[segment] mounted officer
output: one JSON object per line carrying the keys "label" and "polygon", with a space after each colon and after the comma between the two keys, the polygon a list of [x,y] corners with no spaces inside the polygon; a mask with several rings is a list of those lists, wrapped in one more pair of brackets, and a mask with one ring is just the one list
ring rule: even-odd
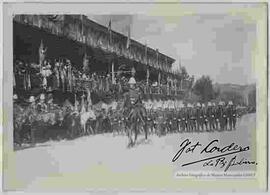
{"label": "mounted officer", "polygon": [[[147,131],[145,119],[146,119],[146,111],[142,103],[142,95],[140,89],[136,87],[136,81],[134,77],[131,77],[128,82],[129,86],[129,91],[125,94],[124,95],[123,116],[127,116],[126,125],[127,128],[128,126],[128,135],[130,139],[130,144],[132,145],[136,142],[137,136],[139,132],[139,128],[138,130],[140,123],[143,127],[145,132],[145,137],[147,140]],[[135,137],[133,141],[131,135],[131,134],[133,130],[135,134]]]}

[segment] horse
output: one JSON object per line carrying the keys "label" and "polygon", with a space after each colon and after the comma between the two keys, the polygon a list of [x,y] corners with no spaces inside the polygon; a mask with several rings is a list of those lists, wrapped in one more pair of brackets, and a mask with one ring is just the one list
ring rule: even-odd
{"label": "horse", "polygon": [[[148,133],[147,129],[147,125],[146,121],[147,119],[146,114],[146,110],[140,100],[140,99],[134,104],[132,104],[130,99],[128,95],[125,95],[124,98],[123,105],[122,103],[122,108],[124,119],[125,127],[128,135],[129,141],[128,147],[131,147],[135,145],[136,143],[138,134],[140,130],[142,127],[145,133],[145,139],[147,140]],[[134,135],[134,140],[133,137],[133,133]]]}

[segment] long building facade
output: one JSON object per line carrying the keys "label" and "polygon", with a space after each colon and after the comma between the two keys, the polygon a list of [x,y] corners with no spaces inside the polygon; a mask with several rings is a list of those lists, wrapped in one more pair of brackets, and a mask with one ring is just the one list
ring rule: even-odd
{"label": "long building facade", "polygon": [[175,95],[183,95],[183,91],[189,87],[189,82],[184,82],[180,74],[177,74],[172,71],[172,65],[176,60],[160,52],[156,49],[151,48],[132,39],[127,35],[122,34],[112,30],[108,27],[99,24],[89,19],[83,15],[16,15],[14,18],[14,26],[13,30],[14,38],[14,56],[15,60],[19,56],[22,60],[30,62],[38,62],[38,50],[41,40],[47,48],[47,57],[53,59],[61,57],[70,59],[76,68],[83,69],[83,60],[86,55],[89,59],[89,67],[92,72],[96,72],[102,74],[115,73],[120,67],[124,66],[135,69],[136,73],[135,75],[137,80],[146,80],[146,78],[153,82],[157,81],[159,85],[164,81],[169,82],[175,89]]}

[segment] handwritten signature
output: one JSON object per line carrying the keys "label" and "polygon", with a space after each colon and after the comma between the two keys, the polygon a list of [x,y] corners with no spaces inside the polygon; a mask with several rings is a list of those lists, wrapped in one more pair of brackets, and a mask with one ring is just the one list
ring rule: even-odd
{"label": "handwritten signature", "polygon": [[[230,167],[235,166],[244,165],[248,165],[252,164],[256,165],[258,164],[254,161],[250,161],[244,158],[240,159],[242,160],[237,159],[237,152],[238,153],[245,152],[250,150],[250,146],[243,147],[238,145],[234,143],[232,143],[229,145],[220,147],[219,145],[218,147],[219,141],[218,139],[213,140],[205,146],[203,146],[200,142],[194,143],[196,144],[192,143],[189,139],[185,139],[180,145],[180,148],[174,156],[172,160],[172,162],[174,162],[178,160],[183,154],[184,153],[194,153],[194,151],[196,151],[200,149],[200,153],[201,155],[206,154],[216,154],[213,156],[194,161],[188,163],[182,164],[183,167],[186,166],[198,163],[203,162],[203,167],[214,167],[225,168],[224,171],[225,173]],[[233,154],[236,154],[232,158],[228,160],[227,157],[228,156]]]}

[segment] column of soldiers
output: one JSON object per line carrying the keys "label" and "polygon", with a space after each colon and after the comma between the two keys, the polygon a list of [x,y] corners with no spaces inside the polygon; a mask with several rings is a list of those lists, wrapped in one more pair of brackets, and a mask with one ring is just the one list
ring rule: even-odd
{"label": "column of soldiers", "polygon": [[219,102],[217,106],[215,103],[209,102],[207,104],[201,103],[192,104],[190,103],[176,107],[170,107],[164,104],[157,102],[153,103],[145,102],[145,104],[147,111],[147,121],[148,127],[150,132],[154,132],[154,128],[160,136],[161,135],[167,132],[198,132],[209,131],[207,132],[218,130],[232,130],[236,128],[236,123],[238,115],[236,108],[232,101],[229,101],[226,106],[225,102]]}

